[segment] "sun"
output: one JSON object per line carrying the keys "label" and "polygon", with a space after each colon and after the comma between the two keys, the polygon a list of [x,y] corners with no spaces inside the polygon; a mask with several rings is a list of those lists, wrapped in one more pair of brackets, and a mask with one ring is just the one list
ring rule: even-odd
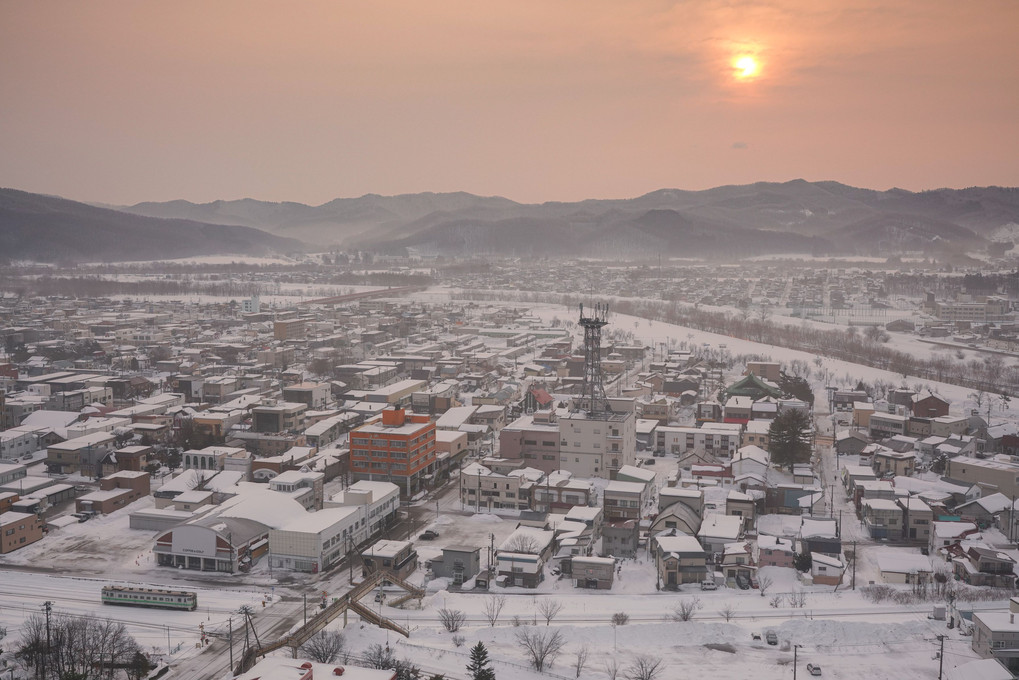
{"label": "sun", "polygon": [[733,59],[732,64],[734,71],[734,76],[739,80],[749,80],[755,78],[760,73],[760,65],[755,57],[748,55],[738,55]]}

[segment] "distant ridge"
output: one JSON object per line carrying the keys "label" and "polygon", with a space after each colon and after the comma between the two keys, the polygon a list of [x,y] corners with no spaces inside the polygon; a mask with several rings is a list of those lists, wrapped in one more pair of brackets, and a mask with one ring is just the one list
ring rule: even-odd
{"label": "distant ridge", "polygon": [[776,253],[893,255],[902,252],[924,252],[937,255],[986,249],[995,231],[1019,222],[1019,189],[988,187],[911,192],[898,189],[875,191],[829,181],[809,182],[801,179],[787,182],[724,186],[701,191],[660,189],[632,199],[603,199],[525,204],[499,197],[483,197],[465,193],[428,193],[336,199],[318,206],[247,199],[200,204],[178,201],[119,207],[121,211],[154,217],[186,219],[215,224],[241,224],[300,239],[318,246],[356,247],[391,252],[445,253],[455,255],[642,257],[649,255],[721,257]]}
{"label": "distant ridge", "polygon": [[113,261],[163,259],[215,254],[256,255],[305,249],[300,241],[275,235],[245,226],[212,225],[185,219],[158,219],[90,205],[60,198],[0,188],[0,260],[28,260],[51,262],[60,260],[83,261]]}

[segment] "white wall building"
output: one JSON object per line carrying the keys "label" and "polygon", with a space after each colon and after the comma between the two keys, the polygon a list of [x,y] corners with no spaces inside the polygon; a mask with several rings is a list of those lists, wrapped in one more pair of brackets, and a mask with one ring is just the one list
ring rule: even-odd
{"label": "white wall building", "polygon": [[578,477],[610,478],[610,473],[626,465],[633,465],[635,461],[636,437],[636,418],[634,412],[615,413],[592,417],[582,410],[561,417],[559,421],[560,445],[560,468],[571,472]]}
{"label": "white wall building", "polygon": [[704,453],[718,456],[729,457],[735,453],[741,442],[742,425],[735,423],[706,423],[701,427],[685,427],[661,426],[657,427],[656,451],[680,455],[690,452]]}

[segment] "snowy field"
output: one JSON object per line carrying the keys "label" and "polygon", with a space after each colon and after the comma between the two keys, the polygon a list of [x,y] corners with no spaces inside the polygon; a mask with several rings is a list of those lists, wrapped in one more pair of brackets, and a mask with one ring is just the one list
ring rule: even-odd
{"label": "snowy field", "polygon": [[[347,646],[355,655],[373,643],[389,644],[398,654],[412,660],[428,672],[445,672],[449,678],[465,678],[466,651],[480,639],[493,657],[498,678],[576,677],[576,652],[586,646],[589,656],[582,678],[610,678],[604,667],[615,658],[622,669],[638,654],[659,655],[667,666],[662,679],[689,677],[702,672],[725,678],[792,678],[792,645],[798,645],[799,671],[805,678],[805,663],[821,664],[826,678],[932,678],[937,676],[937,635],[946,634],[946,669],[975,658],[969,639],[945,628],[945,623],[927,619],[931,605],[874,606],[857,592],[833,592],[831,587],[806,587],[807,601],[804,609],[772,608],[769,604],[772,594],[726,589],[704,593],[696,586],[686,586],[678,593],[656,592],[648,562],[627,561],[612,591],[577,590],[567,581],[550,578],[538,588],[540,595],[514,588],[490,594],[430,592],[421,609],[400,610],[376,605],[384,614],[412,630],[410,639],[369,626],[348,625],[345,631]],[[515,636],[528,625],[541,632],[559,630],[568,642],[549,674],[530,671]],[[465,611],[468,621],[459,634],[466,638],[460,648],[438,623],[437,611],[443,608]],[[793,570],[768,568],[763,571],[774,578],[776,591],[799,589]],[[699,602],[700,607],[690,622],[674,621],[671,612],[684,600]],[[505,606],[493,627],[484,615],[487,601],[505,594]],[[562,604],[561,612],[547,626],[537,604],[544,598]],[[781,642],[775,647],[753,637],[773,629]],[[619,611],[631,617],[626,625],[612,626],[609,619]]]}

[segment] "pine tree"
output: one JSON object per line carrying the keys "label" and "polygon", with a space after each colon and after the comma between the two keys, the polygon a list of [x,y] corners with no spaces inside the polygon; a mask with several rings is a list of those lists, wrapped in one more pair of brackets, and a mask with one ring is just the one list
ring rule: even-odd
{"label": "pine tree", "polygon": [[805,413],[796,409],[788,409],[773,420],[769,430],[769,450],[773,462],[781,466],[786,466],[791,470],[794,464],[809,462],[811,453],[811,426],[810,417]]}
{"label": "pine tree", "polygon": [[466,668],[470,675],[471,680],[495,680],[495,675],[494,671],[490,666],[490,661],[487,650],[482,642],[479,641],[470,651],[470,662]]}

